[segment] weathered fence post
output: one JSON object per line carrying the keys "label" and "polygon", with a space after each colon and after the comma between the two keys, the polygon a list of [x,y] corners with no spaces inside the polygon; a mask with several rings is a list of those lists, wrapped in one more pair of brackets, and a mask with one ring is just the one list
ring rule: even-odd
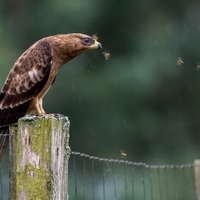
{"label": "weathered fence post", "polygon": [[196,188],[197,200],[200,200],[200,160],[195,160],[194,162],[195,174]]}
{"label": "weathered fence post", "polygon": [[54,117],[32,116],[25,116],[18,121],[18,127],[10,126],[10,134],[14,134],[14,136],[10,138],[9,144],[10,158],[10,167],[9,200],[30,200],[34,199],[39,200],[64,200],[68,199],[68,162],[70,154],[70,149],[68,144],[69,140],[69,122],[67,117],[60,117],[56,118]]}

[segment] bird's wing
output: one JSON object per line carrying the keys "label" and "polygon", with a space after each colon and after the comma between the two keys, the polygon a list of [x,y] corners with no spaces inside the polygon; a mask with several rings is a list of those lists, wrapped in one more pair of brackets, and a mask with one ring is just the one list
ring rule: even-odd
{"label": "bird's wing", "polygon": [[44,40],[40,40],[26,51],[22,55],[16,62],[12,68],[4,84],[0,94],[0,127],[14,123],[21,117],[24,116],[29,106],[31,100],[38,95],[45,85],[48,79],[52,64],[53,50],[51,46],[48,42]]}

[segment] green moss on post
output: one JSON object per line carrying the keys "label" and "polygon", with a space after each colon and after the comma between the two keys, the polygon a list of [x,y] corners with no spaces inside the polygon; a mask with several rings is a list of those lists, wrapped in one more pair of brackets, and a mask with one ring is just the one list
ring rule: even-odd
{"label": "green moss on post", "polygon": [[9,146],[10,150],[10,186],[9,199],[22,200],[20,199],[29,200],[35,199],[36,200],[64,200],[68,198],[67,187],[68,189],[68,162],[70,154],[70,149],[68,144],[69,140],[69,121],[67,117],[61,117],[57,118],[53,117],[25,116],[18,121],[18,127],[10,126],[10,134],[16,135],[10,138]]}
{"label": "green moss on post", "polygon": [[194,163],[195,174],[196,188],[197,199],[200,200],[200,160],[195,160]]}

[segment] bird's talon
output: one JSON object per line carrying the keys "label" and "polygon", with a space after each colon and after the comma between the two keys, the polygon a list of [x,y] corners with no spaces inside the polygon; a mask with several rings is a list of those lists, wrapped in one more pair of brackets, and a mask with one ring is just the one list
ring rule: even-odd
{"label": "bird's talon", "polygon": [[52,113],[53,117],[57,118],[57,119],[61,117],[66,117],[62,114],[58,113],[54,113],[53,115]]}

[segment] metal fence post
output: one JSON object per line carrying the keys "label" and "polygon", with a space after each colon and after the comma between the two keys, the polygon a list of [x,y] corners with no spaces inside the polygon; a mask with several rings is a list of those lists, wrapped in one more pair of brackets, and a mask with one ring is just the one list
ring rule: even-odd
{"label": "metal fence post", "polygon": [[16,135],[10,138],[9,142],[10,154],[10,171],[9,194],[9,200],[30,200],[34,199],[51,200],[64,200],[68,199],[68,162],[70,155],[70,148],[68,144],[69,140],[69,121],[67,117],[59,117],[57,118],[53,117],[25,116],[18,121],[18,127],[10,126],[10,134]]}
{"label": "metal fence post", "polygon": [[200,160],[195,160],[194,163],[195,174],[196,188],[197,200],[200,200]]}

